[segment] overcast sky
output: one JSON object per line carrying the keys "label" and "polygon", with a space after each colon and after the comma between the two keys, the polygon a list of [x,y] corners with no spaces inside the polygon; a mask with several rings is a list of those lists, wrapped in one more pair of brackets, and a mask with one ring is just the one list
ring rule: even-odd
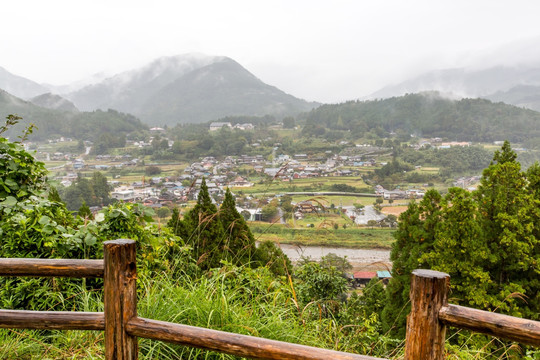
{"label": "overcast sky", "polygon": [[428,70],[469,65],[482,66],[493,63],[516,62],[534,58],[539,61],[540,37],[540,1],[456,0],[341,0],[324,1],[314,0],[218,0],[214,1],[82,0],[17,0],[2,2],[2,17],[0,21],[0,66],[13,73],[41,83],[66,84],[99,72],[113,73],[139,67],[159,57],[195,52],[231,57],[265,82],[298,97],[321,102],[337,102],[361,98],[383,87]]}

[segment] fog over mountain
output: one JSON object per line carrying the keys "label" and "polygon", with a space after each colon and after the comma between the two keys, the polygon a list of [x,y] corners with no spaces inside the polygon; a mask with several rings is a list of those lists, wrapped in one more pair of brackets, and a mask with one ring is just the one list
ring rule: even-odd
{"label": "fog over mountain", "polygon": [[160,58],[143,67],[118,74],[92,85],[86,86],[79,90],[64,95],[74,102],[78,108],[84,111],[112,108],[122,111],[134,113],[139,113],[149,97],[176,79],[193,70],[209,64],[221,58],[194,54]]}
{"label": "fog over mountain", "polygon": [[5,68],[0,67],[0,89],[4,90],[9,93],[17,97],[24,99],[28,99],[44,93],[49,92],[49,91],[46,87],[28,79],[15,75],[9,72]]}
{"label": "fog over mountain", "polygon": [[443,92],[453,93],[458,96],[465,97],[486,97],[496,92],[507,91],[518,85],[540,85],[540,67],[518,66],[497,66],[485,69],[458,68],[433,71],[405,81],[396,85],[387,86],[371,95],[374,98],[384,98],[402,95],[406,93],[416,93],[425,91],[436,90]]}
{"label": "fog over mountain", "polygon": [[31,98],[29,101],[34,104],[44,108],[64,111],[75,112],[79,111],[74,104],[70,101],[56,94],[47,93]]}
{"label": "fog over mountain", "polygon": [[162,57],[143,67],[116,75],[98,83],[64,95],[69,99],[81,110],[86,111],[109,108],[133,114],[141,118],[146,123],[158,125],[171,125],[188,122],[203,122],[231,115],[273,115],[278,116],[293,115],[312,108],[317,104],[298,99],[264,83],[232,59],[225,57],[196,54],[189,54],[171,57]]}
{"label": "fog over mountain", "polygon": [[540,38],[535,38],[513,43],[500,48],[487,50],[480,54],[475,54],[472,59],[465,59],[461,61],[465,66],[443,69],[439,69],[419,74],[399,83],[386,86],[366,97],[367,99],[386,98],[403,95],[409,93],[417,93],[425,91],[439,91],[455,98],[485,98],[497,102],[503,102],[540,111]]}

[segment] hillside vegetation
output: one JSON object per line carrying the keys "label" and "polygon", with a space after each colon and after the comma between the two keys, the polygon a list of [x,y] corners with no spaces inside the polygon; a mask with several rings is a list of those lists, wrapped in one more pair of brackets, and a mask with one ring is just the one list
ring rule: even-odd
{"label": "hillside vegetation", "polygon": [[102,133],[111,133],[115,136],[124,135],[131,132],[148,129],[148,127],[142,123],[138,119],[131,115],[118,112],[114,110],[86,112],[81,112],[63,111],[44,108],[33,104],[15,97],[4,91],[0,90],[0,112],[7,114],[12,113],[24,118],[6,132],[8,136],[12,134],[20,133],[22,129],[32,122],[39,130],[32,134],[30,139],[35,140],[44,140],[61,136],[84,140],[88,140],[95,141]]}
{"label": "hillside vegetation", "polygon": [[306,114],[306,133],[317,135],[317,128],[350,131],[352,137],[363,137],[364,133],[371,132],[380,137],[388,136],[394,132],[405,137],[410,135],[447,138],[451,140],[487,142],[505,139],[514,142],[522,142],[527,139],[540,136],[540,113],[530,110],[482,99],[471,99],[453,100],[442,97],[439,93],[410,94],[400,97],[371,101],[352,101],[340,104],[324,105]]}

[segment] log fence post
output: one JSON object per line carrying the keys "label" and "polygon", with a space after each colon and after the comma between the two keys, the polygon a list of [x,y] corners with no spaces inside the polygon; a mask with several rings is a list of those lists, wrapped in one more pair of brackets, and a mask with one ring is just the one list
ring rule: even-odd
{"label": "log fence post", "polygon": [[446,326],[439,319],[439,311],[442,307],[447,305],[450,275],[441,272],[429,270],[418,269],[412,272],[410,295],[411,303],[411,311],[407,318],[406,340],[405,347],[405,360],[444,360],[444,355]]}
{"label": "log fence post", "polygon": [[127,322],[137,316],[136,269],[136,243],[132,240],[121,239],[104,242],[104,306],[105,328],[105,360],[136,360],[138,356],[137,338],[128,334],[126,328]]}

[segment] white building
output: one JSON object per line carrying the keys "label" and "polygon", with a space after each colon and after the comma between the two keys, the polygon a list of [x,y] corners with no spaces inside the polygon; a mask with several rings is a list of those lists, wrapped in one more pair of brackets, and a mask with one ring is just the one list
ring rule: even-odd
{"label": "white building", "polygon": [[230,128],[232,128],[232,126],[230,122],[214,122],[210,124],[210,126],[209,130],[212,131],[220,130],[222,127],[226,126]]}
{"label": "white building", "polygon": [[134,190],[128,190],[130,189],[126,190],[121,190],[115,191],[111,193],[111,198],[124,201],[130,201],[135,199],[135,194]]}

